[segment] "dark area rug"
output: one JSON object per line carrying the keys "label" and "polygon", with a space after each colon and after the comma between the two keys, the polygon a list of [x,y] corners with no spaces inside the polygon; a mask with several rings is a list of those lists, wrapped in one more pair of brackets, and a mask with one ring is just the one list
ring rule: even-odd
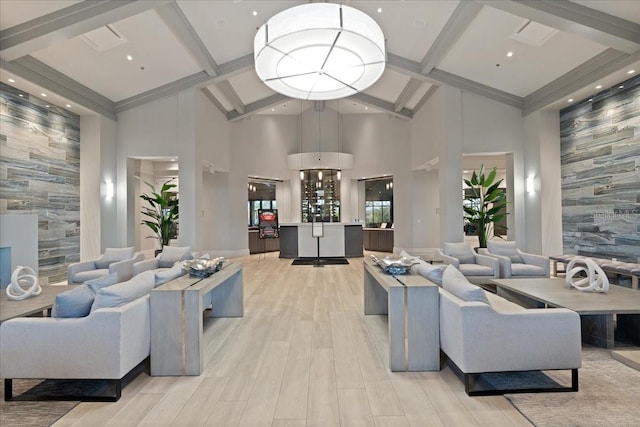
{"label": "dark area rug", "polygon": [[293,260],[292,265],[301,265],[310,266],[314,265],[318,262],[321,265],[348,265],[349,263],[347,259],[342,257],[320,257],[319,262],[317,258],[297,258]]}
{"label": "dark area rug", "polygon": [[[567,393],[539,393],[509,394],[505,395],[518,410],[536,426],[582,426],[586,427],[609,426],[623,427],[640,425],[640,405],[638,401],[640,394],[640,372],[612,358],[610,350],[593,348],[583,348],[583,363],[579,373],[579,391]],[[551,378],[566,385],[570,380],[570,371],[549,371],[545,373]]]}
{"label": "dark area rug", "polygon": [[[39,427],[50,426],[76,406],[80,401],[32,401],[35,397],[40,395],[61,394],[75,392],[76,394],[87,391],[79,384],[70,384],[64,380],[55,381],[51,380],[29,379],[14,379],[13,384],[13,392],[14,400],[8,402],[4,401],[4,386],[0,387],[0,426],[31,427]],[[82,390],[78,390],[79,386]]]}

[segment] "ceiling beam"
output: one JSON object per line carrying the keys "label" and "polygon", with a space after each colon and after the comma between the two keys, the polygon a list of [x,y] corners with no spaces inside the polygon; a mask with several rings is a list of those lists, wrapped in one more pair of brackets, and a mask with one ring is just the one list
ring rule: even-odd
{"label": "ceiling beam", "polygon": [[191,75],[140,94],[117,102],[115,108],[116,114],[148,103],[158,99],[173,95],[183,90],[202,85],[202,84],[210,79],[210,78],[205,71],[201,71]]}
{"label": "ceiling beam", "polygon": [[241,99],[233,87],[227,79],[223,81],[215,84],[222,93],[229,101],[236,111],[240,114],[245,114],[245,106]]}
{"label": "ceiling beam", "polygon": [[175,2],[171,2],[156,9],[157,12],[178,38],[186,49],[191,53],[202,68],[206,71],[208,75],[213,77],[217,75],[217,64],[182,10]]}
{"label": "ceiling beam", "polygon": [[461,1],[458,5],[433,43],[424,57],[421,63],[422,69],[422,73],[428,73],[437,65],[446,54],[454,43],[456,42],[477,15],[482,7],[479,3],[465,1]]}
{"label": "ceiling beam", "polygon": [[440,86],[432,85],[418,102],[413,109],[414,114],[416,114],[424,105],[432,95],[436,92],[439,87]]}
{"label": "ceiling beam", "polygon": [[245,112],[241,114],[236,111],[230,111],[227,115],[227,120],[232,121],[237,121],[245,118],[251,115],[272,107],[279,104],[289,101],[291,98],[284,95],[278,93],[254,102],[245,106]]}
{"label": "ceiling beam", "polygon": [[31,56],[26,56],[10,62],[4,60],[0,60],[0,68],[3,69],[69,100],[71,102],[89,109],[117,121],[115,110],[115,105],[112,101],[87,87],[70,78]]}
{"label": "ceiling beam", "polygon": [[117,1],[101,0],[91,1],[87,0],[0,31],[0,57],[6,61],[11,61],[48,47],[63,40],[66,40],[167,3],[172,0],[127,0]]}
{"label": "ceiling beam", "polygon": [[421,72],[422,68],[421,64],[415,61],[390,53],[387,53],[387,66],[391,69],[408,76],[427,81],[433,84],[440,86],[446,84],[468,92],[474,93],[520,109],[523,109],[523,98],[495,88],[476,82],[436,68],[425,74]]}
{"label": "ceiling beam", "polygon": [[563,31],[575,34],[579,36],[626,53],[631,54],[640,50],[640,24],[633,22],[572,2],[564,0],[560,1],[556,0],[478,0],[483,4]]}
{"label": "ceiling beam", "polygon": [[402,91],[396,100],[393,108],[396,113],[402,110],[413,95],[416,92],[423,82],[423,81],[414,78],[410,78]]}
{"label": "ceiling beam", "polygon": [[411,119],[413,115],[412,111],[406,108],[399,111],[394,111],[394,104],[380,99],[362,92],[352,95],[347,98],[388,113],[398,118]]}
{"label": "ceiling beam", "polygon": [[625,54],[613,49],[608,49],[573,69],[539,89],[524,98],[524,106],[523,117],[529,114],[566,97],[576,91],[596,83],[601,79],[611,74],[640,60],[640,52],[630,55]]}
{"label": "ceiling beam", "polygon": [[201,90],[202,92],[213,105],[222,113],[224,117],[227,117],[228,112],[227,111],[224,107],[218,100],[211,92],[208,88],[209,87],[203,87]]}

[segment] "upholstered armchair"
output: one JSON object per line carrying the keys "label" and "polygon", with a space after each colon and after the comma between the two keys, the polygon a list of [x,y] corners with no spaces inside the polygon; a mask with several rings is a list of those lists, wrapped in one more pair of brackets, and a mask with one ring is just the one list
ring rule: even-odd
{"label": "upholstered armchair", "polygon": [[119,282],[129,280],[133,275],[133,267],[134,263],[144,260],[144,256],[141,252],[135,253],[133,247],[126,248],[106,248],[104,253],[97,259],[70,264],[67,271],[67,284],[72,285],[81,284],[88,280],[96,279],[112,273],[116,273]]}
{"label": "upholstered armchair", "polygon": [[193,255],[190,251],[191,247],[180,247],[164,246],[162,252],[158,254],[155,258],[141,261],[134,264],[133,269],[134,276],[148,270],[153,270],[156,275],[156,286],[157,286],[182,275],[185,274],[180,265],[176,264],[182,261],[193,259]]}
{"label": "upholstered armchair", "polygon": [[494,257],[499,261],[501,278],[546,278],[550,277],[550,261],[548,257],[523,252],[516,247],[516,242],[512,241],[489,241],[486,248],[479,249],[479,253]]}
{"label": "upholstered armchair", "polygon": [[466,242],[458,243],[447,243],[443,244],[443,249],[438,249],[438,253],[441,257],[444,264],[454,265],[465,277],[468,281],[479,284],[486,283],[492,279],[499,278],[500,271],[498,259],[489,256],[475,253],[470,244]]}

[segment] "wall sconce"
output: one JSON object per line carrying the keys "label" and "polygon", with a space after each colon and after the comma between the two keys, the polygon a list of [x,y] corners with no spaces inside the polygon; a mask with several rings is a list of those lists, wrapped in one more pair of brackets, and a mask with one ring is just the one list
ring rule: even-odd
{"label": "wall sconce", "polygon": [[337,173],[337,180],[341,180],[341,170],[338,170]]}
{"label": "wall sconce", "polygon": [[108,180],[106,181],[105,182],[105,199],[108,200],[112,200],[114,197],[115,190],[114,189],[114,185],[112,181]]}
{"label": "wall sconce", "polygon": [[529,194],[534,194],[535,192],[535,186],[534,177],[531,176],[526,179],[526,192]]}
{"label": "wall sconce", "polygon": [[302,170],[300,170],[300,180],[304,180],[305,176],[305,172]]}

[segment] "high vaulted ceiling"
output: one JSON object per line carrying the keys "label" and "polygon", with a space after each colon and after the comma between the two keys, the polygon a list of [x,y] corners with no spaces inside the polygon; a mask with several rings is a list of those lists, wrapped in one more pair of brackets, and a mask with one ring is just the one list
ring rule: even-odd
{"label": "high vaulted ceiling", "polygon": [[[259,81],[253,66],[253,39],[257,30],[270,16],[306,1],[186,0],[81,1],[31,0],[1,0],[0,5],[0,80],[37,96],[45,92],[49,100],[82,113],[96,112],[116,119],[118,113],[190,87],[197,87],[232,121],[254,114],[296,114],[313,106],[313,102],[293,100],[272,91]],[[524,0],[365,1],[347,0],[341,2],[361,10],[378,22],[386,36],[387,66],[382,78],[366,91],[329,105],[343,114],[384,113],[411,119],[438,86],[449,85],[522,109],[524,115],[542,108],[567,106],[569,97],[578,100],[597,93],[596,84],[605,89],[630,77],[630,69],[640,73],[640,10],[637,0],[572,1]]]}

